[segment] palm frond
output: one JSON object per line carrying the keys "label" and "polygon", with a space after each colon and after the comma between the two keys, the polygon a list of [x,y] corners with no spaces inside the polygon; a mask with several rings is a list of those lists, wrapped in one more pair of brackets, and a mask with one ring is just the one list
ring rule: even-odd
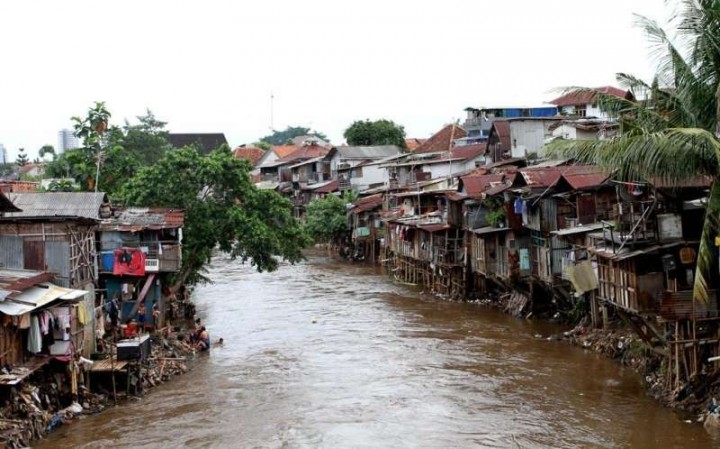
{"label": "palm frond", "polygon": [[575,160],[581,163],[593,164],[616,171],[618,177],[627,180],[635,180],[653,178],[661,179],[668,184],[676,184],[701,174],[717,176],[720,159],[720,144],[711,132],[696,128],[672,128],[650,133],[625,134],[610,140],[584,141],[553,141],[546,149],[546,154]]}
{"label": "palm frond", "polygon": [[705,217],[699,249],[695,276],[693,296],[694,300],[702,302],[707,302],[709,298],[710,283],[712,266],[715,266],[714,244],[714,240],[716,236],[720,235],[720,184],[714,183],[711,189],[706,208]]}

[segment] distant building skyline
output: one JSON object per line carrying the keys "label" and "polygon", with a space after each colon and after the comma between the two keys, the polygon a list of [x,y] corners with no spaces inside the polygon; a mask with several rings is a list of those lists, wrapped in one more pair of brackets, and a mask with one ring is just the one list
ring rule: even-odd
{"label": "distant building skyline", "polygon": [[8,158],[8,153],[6,148],[1,142],[0,144],[0,164],[4,164],[9,163]]}
{"label": "distant building skyline", "polygon": [[80,141],[74,134],[74,130],[63,129],[58,132],[58,146],[56,150],[56,154],[59,154],[63,152],[68,149],[78,148],[81,146]]}

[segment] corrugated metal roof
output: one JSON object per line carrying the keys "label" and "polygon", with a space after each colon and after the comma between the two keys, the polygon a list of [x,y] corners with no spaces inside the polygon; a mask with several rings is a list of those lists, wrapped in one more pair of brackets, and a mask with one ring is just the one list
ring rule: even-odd
{"label": "corrugated metal roof", "polygon": [[50,274],[50,273],[32,270],[22,270],[0,269],[0,289],[11,292],[19,292],[25,289],[40,283],[50,281],[54,275]]}
{"label": "corrugated metal roof", "polygon": [[533,168],[529,168],[521,169],[520,172],[529,187],[548,187],[553,185],[560,179],[561,171],[555,167],[548,167],[539,169]]}
{"label": "corrugated metal roof", "polygon": [[492,186],[502,182],[505,175],[501,172],[496,174],[482,175],[477,176],[473,175],[462,177],[461,181],[463,185],[463,192],[470,196],[475,196],[480,194]]}
{"label": "corrugated metal roof", "polygon": [[45,283],[39,285],[30,287],[20,293],[8,296],[0,304],[0,312],[9,315],[21,315],[47,305],[56,300],[75,300],[88,293],[88,291],[65,288],[49,283]]}
{"label": "corrugated metal roof", "polygon": [[356,214],[362,212],[371,210],[382,205],[383,201],[383,194],[375,194],[362,198],[361,198],[354,203],[354,207],[351,211]]}
{"label": "corrugated metal roof", "polygon": [[322,183],[315,184],[308,187],[308,190],[311,190],[317,193],[329,193],[334,192],[338,190],[339,182],[338,180],[333,180]]}
{"label": "corrugated metal roof", "polygon": [[77,217],[100,220],[100,209],[103,204],[108,202],[106,194],[101,192],[40,192],[36,193],[12,193],[8,194],[9,199],[23,211],[4,214],[3,218],[29,218],[52,217]]}
{"label": "corrugated metal roof", "polygon": [[172,229],[181,228],[184,223],[184,211],[180,209],[158,208],[146,208],[133,207],[116,210],[113,217],[102,221],[99,227],[100,231],[123,231],[134,232],[145,229]]}
{"label": "corrugated metal roof", "polygon": [[378,145],[376,146],[340,146],[336,148],[342,159],[359,159],[363,160],[370,159],[381,159],[400,154],[402,149],[395,145]]}
{"label": "corrugated metal roof", "polygon": [[506,227],[487,226],[485,227],[477,228],[472,230],[473,233],[479,235],[487,234],[491,233],[502,232],[510,230],[510,228]]}
{"label": "corrugated metal roof", "polygon": [[596,166],[568,166],[561,168],[562,178],[566,180],[571,187],[576,190],[598,187],[606,183],[610,173]]}
{"label": "corrugated metal roof", "polygon": [[596,231],[604,227],[604,223],[591,223],[593,224],[581,225],[564,229],[553,231],[551,231],[551,234],[555,234],[559,236],[564,236],[577,234],[582,233],[586,233]]}
{"label": "corrugated metal roof", "polygon": [[440,231],[448,229],[452,226],[446,223],[438,223],[440,224],[418,225],[417,226],[418,228],[427,232],[431,233]]}
{"label": "corrugated metal roof", "polygon": [[620,98],[630,99],[632,96],[629,91],[624,90],[611,86],[604,86],[590,89],[583,89],[576,92],[569,92],[548,102],[549,103],[560,107],[565,106],[585,105],[593,103],[594,98],[597,92],[616,96]]}

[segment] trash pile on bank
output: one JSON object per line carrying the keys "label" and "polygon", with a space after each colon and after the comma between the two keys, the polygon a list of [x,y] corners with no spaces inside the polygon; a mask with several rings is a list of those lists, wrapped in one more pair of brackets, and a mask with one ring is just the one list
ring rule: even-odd
{"label": "trash pile on bank", "polygon": [[46,362],[34,373],[22,372],[22,368],[4,367],[0,373],[0,383],[4,382],[6,387],[2,389],[0,412],[0,447],[11,449],[28,447],[32,440],[41,438],[59,426],[98,412],[131,396],[140,396],[146,393],[149,389],[188,371],[188,361],[193,358],[195,351],[187,344],[189,332],[176,329],[162,336],[145,334],[131,339],[124,339],[113,342],[106,338],[104,342],[109,351],[92,361],[80,357],[69,363]]}

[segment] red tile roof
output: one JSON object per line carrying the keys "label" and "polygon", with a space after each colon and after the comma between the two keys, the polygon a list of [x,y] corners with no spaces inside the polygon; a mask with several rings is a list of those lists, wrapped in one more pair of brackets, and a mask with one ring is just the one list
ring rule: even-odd
{"label": "red tile roof", "polygon": [[406,147],[408,151],[413,151],[419,146],[423,144],[427,139],[410,138],[406,138],[405,141]]}
{"label": "red tile roof", "polygon": [[415,149],[414,153],[422,153],[445,152],[449,151],[453,146],[453,141],[467,136],[467,132],[462,128],[453,124],[445,126]]}
{"label": "red tile roof", "polygon": [[276,145],[271,147],[271,150],[276,154],[278,158],[282,158],[296,151],[299,147],[295,145]]}
{"label": "red tile roof", "polygon": [[593,88],[579,92],[569,92],[548,102],[560,107],[566,106],[591,104],[595,96],[595,91],[616,96],[620,98],[631,98],[630,92],[611,86],[605,86],[601,87]]}
{"label": "red tile roof", "polygon": [[252,147],[238,147],[233,151],[233,155],[235,159],[242,159],[247,160],[254,167],[258,161],[266,152],[260,148]]}
{"label": "red tile roof", "polygon": [[307,145],[299,148],[287,155],[278,159],[278,162],[289,162],[297,160],[304,160],[324,156],[331,150],[331,149],[316,145]]}

